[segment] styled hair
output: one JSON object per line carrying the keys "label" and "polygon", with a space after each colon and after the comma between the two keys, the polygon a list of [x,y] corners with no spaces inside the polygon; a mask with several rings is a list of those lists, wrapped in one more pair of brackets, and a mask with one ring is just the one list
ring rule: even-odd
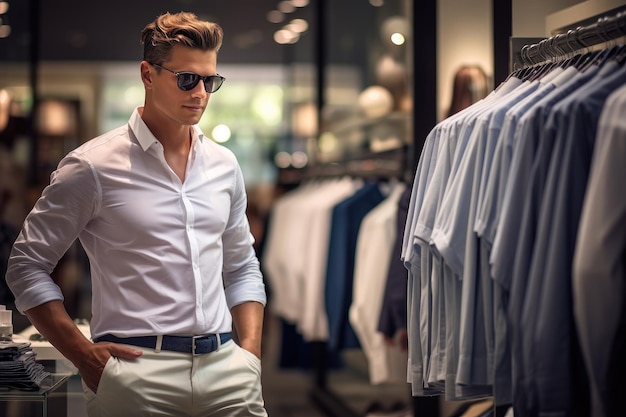
{"label": "styled hair", "polygon": [[463,65],[457,71],[454,77],[452,98],[450,107],[447,114],[448,117],[460,111],[488,95],[489,81],[485,71],[478,65]]}
{"label": "styled hair", "polygon": [[178,45],[205,50],[212,50],[219,51],[222,44],[223,30],[217,23],[200,20],[195,14],[187,12],[180,12],[175,14],[165,13],[159,16],[152,22],[145,26],[141,34],[141,43],[143,47],[143,59],[153,64],[161,64],[169,59],[172,47]]}

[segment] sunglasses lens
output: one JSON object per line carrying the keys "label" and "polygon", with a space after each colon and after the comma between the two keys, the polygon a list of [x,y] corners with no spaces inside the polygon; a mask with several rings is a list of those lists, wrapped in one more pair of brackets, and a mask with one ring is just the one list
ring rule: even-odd
{"label": "sunglasses lens", "polygon": [[211,90],[209,91],[213,92],[217,91],[222,85],[224,81],[224,78],[220,76],[213,76],[211,80]]}
{"label": "sunglasses lens", "polygon": [[217,91],[221,86],[224,80],[224,78],[220,76],[209,76],[203,77],[194,73],[181,72],[177,74],[177,83],[179,88],[184,91],[189,91],[196,87],[196,86],[201,79],[204,83],[204,86],[206,91],[211,93]]}
{"label": "sunglasses lens", "polygon": [[200,76],[196,74],[190,73],[178,73],[178,85],[180,89],[184,91],[188,91],[194,88],[200,80]]}
{"label": "sunglasses lens", "polygon": [[210,76],[204,80],[205,86],[206,91],[211,93],[216,91],[220,86],[221,84],[221,80],[219,77],[215,76]]}

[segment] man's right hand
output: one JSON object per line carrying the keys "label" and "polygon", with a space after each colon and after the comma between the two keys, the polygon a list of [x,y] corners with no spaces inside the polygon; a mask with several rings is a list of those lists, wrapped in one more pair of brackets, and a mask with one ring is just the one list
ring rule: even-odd
{"label": "man's right hand", "polygon": [[136,359],[142,355],[142,351],[126,346],[109,342],[94,343],[81,359],[74,364],[78,369],[80,375],[87,386],[93,393],[97,393],[97,389],[105,366],[111,356],[124,359]]}
{"label": "man's right hand", "polygon": [[142,355],[142,351],[126,346],[107,342],[93,343],[84,335],[67,313],[63,304],[60,300],[54,300],[25,311],[30,321],[40,333],[66,358],[74,364],[89,389],[96,393],[99,382],[106,364],[111,356],[127,359],[135,359]]}

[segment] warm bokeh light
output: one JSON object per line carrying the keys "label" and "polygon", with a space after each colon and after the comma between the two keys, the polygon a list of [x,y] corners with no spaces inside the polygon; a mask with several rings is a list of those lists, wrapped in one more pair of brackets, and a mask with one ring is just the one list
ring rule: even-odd
{"label": "warm bokeh light", "polygon": [[290,1],[285,0],[278,3],[277,9],[284,13],[290,13],[294,12],[296,8]]}
{"label": "warm bokeh light", "polygon": [[404,44],[406,40],[404,35],[401,33],[395,32],[397,33],[393,33],[390,38],[392,43],[399,46]]}
{"label": "warm bokeh light", "polygon": [[78,121],[75,112],[70,103],[56,100],[47,100],[41,102],[37,116],[37,125],[40,133],[52,136],[66,136],[75,134]]}
{"label": "warm bokeh light", "polygon": [[296,43],[299,39],[299,34],[298,34],[286,29],[283,29],[276,31],[274,35],[274,39],[277,43],[282,44],[291,44]]}
{"label": "warm bokeh light", "polygon": [[231,129],[227,126],[223,124],[219,124],[213,128],[211,135],[214,141],[215,141],[219,143],[224,143],[228,141],[231,137]]}
{"label": "warm bokeh light", "polygon": [[305,152],[299,151],[297,151],[292,154],[291,159],[291,163],[294,168],[301,168],[305,167],[308,163],[308,157]]}
{"label": "warm bokeh light", "polygon": [[288,152],[282,151],[276,154],[274,158],[274,162],[277,167],[282,168],[286,168],[290,166],[291,162],[291,156]]}
{"label": "warm bokeh light", "polygon": [[309,25],[307,21],[303,19],[293,19],[289,24],[285,26],[285,29],[295,33],[303,33],[308,30]]}
{"label": "warm bokeh light", "polygon": [[124,101],[130,105],[136,106],[141,104],[144,99],[144,90],[138,86],[130,86],[124,90]]}
{"label": "warm bokeh light", "polygon": [[5,38],[9,36],[11,32],[11,26],[9,25],[4,25],[0,26],[0,38]]}
{"label": "warm bokeh light", "polygon": [[338,147],[338,140],[335,135],[331,132],[325,132],[320,135],[319,144],[319,148],[322,153],[331,153],[335,151]]}
{"label": "warm bokeh light", "polygon": [[6,127],[9,119],[10,113],[11,95],[5,88],[0,91],[0,132],[2,132]]}
{"label": "warm bokeh light", "polygon": [[272,23],[280,23],[284,21],[285,17],[284,13],[278,10],[273,10],[269,12],[268,11],[267,17],[266,15],[268,21]]}
{"label": "warm bokeh light", "polygon": [[292,113],[292,127],[295,135],[302,137],[307,137],[314,136],[317,131],[318,113],[316,105],[313,102],[296,105]]}
{"label": "warm bokeh light", "polygon": [[380,34],[382,41],[393,46],[403,45],[410,36],[410,27],[406,18],[399,16],[390,16],[383,21],[380,28]]}
{"label": "warm bokeh light", "polygon": [[291,0],[291,3],[296,7],[300,8],[308,6],[310,2],[308,1],[310,0]]}
{"label": "warm bokeh light", "polygon": [[251,102],[251,107],[254,114],[268,126],[277,126],[282,120],[282,101],[275,99],[278,97],[282,98],[283,90],[277,86],[267,86],[260,89]]}

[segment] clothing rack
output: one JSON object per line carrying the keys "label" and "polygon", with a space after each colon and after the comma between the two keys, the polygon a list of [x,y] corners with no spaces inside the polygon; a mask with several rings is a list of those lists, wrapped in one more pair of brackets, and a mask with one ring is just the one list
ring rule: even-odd
{"label": "clothing rack", "polygon": [[[381,152],[368,152],[364,151],[343,160],[316,164],[307,168],[304,178],[311,179],[350,176],[350,177],[381,181],[395,179],[406,182],[412,175],[412,170],[407,161],[409,151],[407,146],[396,148]],[[328,381],[331,367],[327,343],[320,341],[311,343],[313,358],[313,386],[309,395],[312,400],[326,415],[334,417],[362,417],[362,415],[350,406],[342,396],[334,392]],[[434,417],[439,415],[439,397],[413,397],[410,392],[410,387],[407,387],[407,401],[416,415]]]}
{"label": "clothing rack", "polygon": [[[595,23],[584,26],[578,26],[573,29],[566,29],[562,32],[533,44],[524,45],[519,52],[520,63],[525,67],[561,60],[621,38],[626,37],[626,7],[611,17],[599,17]],[[352,409],[336,394],[328,387],[328,356],[327,347],[324,342],[316,342],[313,347],[314,353],[314,385],[310,394],[312,399],[330,416],[357,417],[357,413]],[[344,175],[384,177],[398,170],[397,160],[382,158],[368,157],[350,161],[343,161],[339,163],[321,164],[313,167],[308,171],[309,177],[323,177]],[[416,415],[427,416],[437,416],[439,412],[439,398],[435,397],[412,397],[413,404]],[[510,405],[494,405],[493,412],[494,417],[504,417]]]}
{"label": "clothing rack", "polygon": [[[527,44],[522,47],[517,56],[522,62],[514,62],[512,66],[514,70],[515,64],[520,64],[525,68],[549,62],[559,61],[593,49],[606,48],[612,42],[626,37],[626,5],[614,15],[587,19],[587,22],[596,19],[595,23],[579,27],[580,23],[572,25],[575,29],[562,29],[555,35],[532,44]],[[494,417],[505,417],[510,405],[494,405],[493,413]],[[622,39],[620,44],[624,43]]]}
{"label": "clothing rack", "polygon": [[[616,44],[623,44],[626,37],[626,6],[608,11],[601,16],[590,17],[563,28],[557,29],[555,35],[545,39],[537,38],[510,38],[510,69],[512,74],[519,70],[548,63],[561,61],[579,54],[594,50],[610,48],[612,42]],[[494,417],[505,417],[511,405],[494,405],[492,412]]]}
{"label": "clothing rack", "polygon": [[407,160],[408,148],[405,146],[383,152],[363,152],[360,154],[341,161],[316,164],[309,166],[306,170],[303,178],[323,178],[349,176],[371,179],[387,179],[391,178],[404,179],[407,175]]}
{"label": "clothing rack", "polygon": [[524,66],[533,66],[544,62],[562,59],[574,55],[583,51],[618,39],[626,36],[626,9],[610,17],[601,17],[597,19],[596,23],[567,30],[567,32],[559,33],[551,37],[542,40],[537,43],[523,46],[520,52],[521,61]]}
{"label": "clothing rack", "polygon": [[[410,182],[414,169],[408,161],[409,151],[407,146],[380,152],[363,152],[340,161],[323,163],[313,165],[308,168],[304,177],[310,179],[348,176],[356,178],[383,181],[393,179]],[[329,383],[329,372],[331,368],[327,343],[319,341],[311,344],[313,356],[313,385],[309,395],[312,400],[329,417],[364,417],[358,411],[351,407],[349,403],[339,394],[334,391]],[[436,417],[440,415],[440,401],[438,396],[421,397],[411,396],[410,387],[407,387],[407,400],[415,416],[430,417]]]}

